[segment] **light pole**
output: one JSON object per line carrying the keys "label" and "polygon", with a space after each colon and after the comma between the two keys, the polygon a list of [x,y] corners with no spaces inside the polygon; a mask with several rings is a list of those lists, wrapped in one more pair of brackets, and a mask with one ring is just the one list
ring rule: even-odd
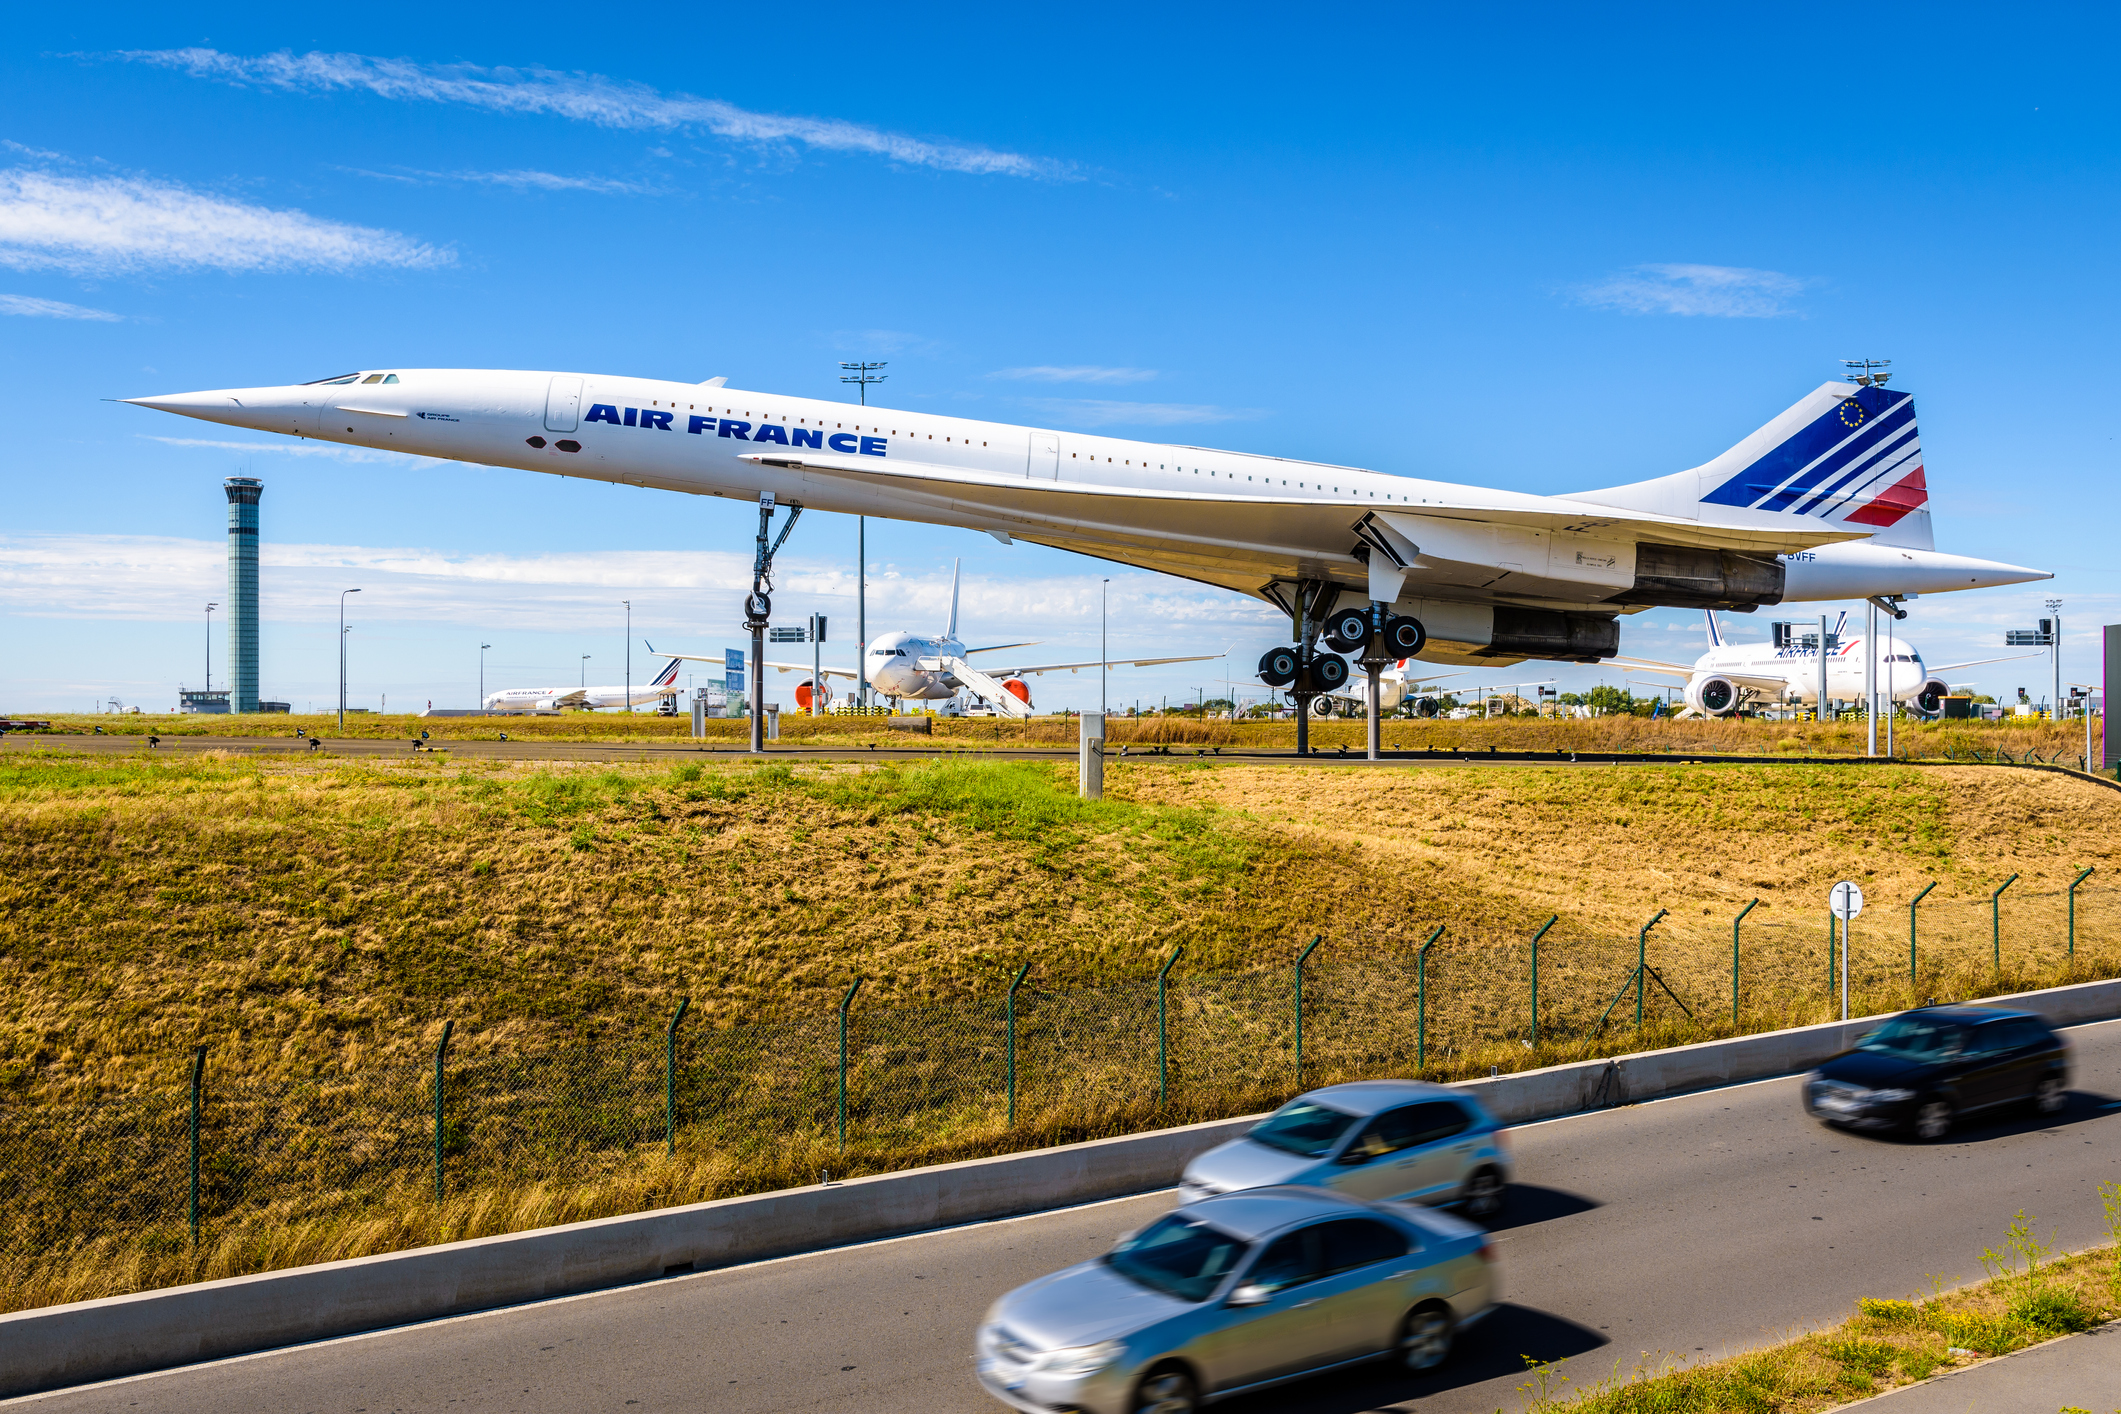
{"label": "light pole", "polygon": [[1109,587],[1109,577],[1101,580],[1100,659],[1100,708],[1101,718],[1107,710],[1107,696],[1108,664],[1104,661],[1109,656],[1107,642],[1107,610]]}
{"label": "light pole", "polygon": [[[858,515],[857,638],[857,703],[865,709],[869,705],[866,663],[866,517]],[[875,370],[888,366],[886,362],[841,362],[842,369],[850,372],[851,376],[842,376],[840,382],[857,385],[861,407],[866,405],[866,390],[869,385],[886,381],[888,375],[875,374]]]}
{"label": "light pole", "polygon": [[581,656],[579,686],[586,691],[586,662],[590,659],[591,655],[585,654]]}
{"label": "light pole", "polygon": [[630,601],[622,601],[626,613],[625,622],[626,626],[625,677],[625,710],[630,716],[633,712],[633,705],[631,699],[630,656]]}
{"label": "light pole", "polygon": [[485,711],[485,696],[483,682],[484,653],[493,645],[489,643],[482,643],[478,646],[480,650],[479,667],[479,694],[477,704],[478,710]]}
{"label": "light pole", "polygon": [[2061,709],[2060,647],[2062,635],[2061,600],[2057,598],[2045,599],[2045,605],[2051,617],[2050,635],[2051,676],[2052,680],[2050,720],[2059,722],[2062,716]]}
{"label": "light pole", "polygon": [[211,691],[211,615],[218,606],[216,602],[209,602],[205,607],[206,638],[205,643],[205,690]]}
{"label": "light pole", "polygon": [[358,588],[342,590],[340,606],[339,641],[339,680],[338,729],[343,736],[347,691],[347,675],[345,605],[346,595],[356,592],[363,592]]}

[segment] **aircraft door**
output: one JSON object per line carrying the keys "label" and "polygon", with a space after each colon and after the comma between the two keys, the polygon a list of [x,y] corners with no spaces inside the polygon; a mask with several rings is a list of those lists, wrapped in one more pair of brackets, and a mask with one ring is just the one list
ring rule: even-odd
{"label": "aircraft door", "polygon": [[1031,436],[1028,467],[1028,476],[1033,479],[1057,479],[1060,448],[1060,437],[1054,433],[1033,432]]}
{"label": "aircraft door", "polygon": [[544,423],[546,430],[553,432],[570,433],[578,430],[582,387],[582,378],[567,376],[555,376],[551,381]]}

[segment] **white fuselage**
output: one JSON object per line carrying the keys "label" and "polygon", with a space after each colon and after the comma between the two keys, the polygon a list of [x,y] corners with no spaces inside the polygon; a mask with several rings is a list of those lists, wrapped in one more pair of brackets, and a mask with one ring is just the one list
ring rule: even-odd
{"label": "white fuselage", "polygon": [[[1781,690],[1759,694],[1784,702],[1814,706],[1818,705],[1819,659],[1817,648],[1798,645],[1778,649],[1771,643],[1723,644],[1702,654],[1694,666],[1695,682],[1721,674],[1741,682],[1781,682]],[[1883,634],[1876,643],[1875,683],[1880,695],[1905,703],[1917,697],[1931,676],[1919,653],[1908,642]],[[1826,691],[1829,701],[1861,700],[1865,695],[1866,641],[1861,635],[1842,639],[1826,656]]]}
{"label": "white fuselage", "polygon": [[483,703],[485,710],[553,710],[561,708],[609,708],[652,704],[676,693],[678,688],[667,684],[637,684],[630,691],[622,685],[596,685],[574,688],[510,688],[489,692]]}
{"label": "white fuselage", "polygon": [[[131,401],[208,421],[433,457],[752,502],[765,493],[815,509],[966,527],[1194,579],[1287,604],[1289,587],[1322,580],[1388,603],[1426,625],[1430,663],[1506,657],[1495,641],[1498,609],[1629,614],[1663,599],[1630,598],[1643,531],[1598,528],[1642,524],[1594,504],[1295,460],[641,378],[514,371],[400,370],[327,383],[168,395]],[[1785,602],[1926,593],[2047,577],[2015,566],[1834,537],[1848,528],[1731,510],[1792,550],[1782,555]],[[1373,515],[1398,528],[1385,538],[1417,555],[1386,591],[1359,527]]]}

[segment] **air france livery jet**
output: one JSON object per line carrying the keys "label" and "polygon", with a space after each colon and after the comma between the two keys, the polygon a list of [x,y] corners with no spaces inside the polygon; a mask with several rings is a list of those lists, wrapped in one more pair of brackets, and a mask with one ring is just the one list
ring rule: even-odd
{"label": "air france livery jet", "polygon": [[488,694],[483,705],[488,711],[550,711],[568,708],[589,709],[650,704],[677,693],[675,682],[680,664],[674,656],[662,673],[648,683],[636,685],[629,691],[624,685],[603,685],[572,688],[515,688],[501,689]]}
{"label": "air france livery jet", "polygon": [[[171,394],[128,401],[212,422],[427,456],[751,501],[770,491],[783,504],[972,528],[1217,585],[1279,605],[1311,633],[1334,616],[1337,601],[1365,602],[1393,658],[1489,667],[1535,658],[1593,662],[1618,653],[1619,616],[1658,606],[1743,610],[1792,601],[1931,593],[2044,579],[2043,572],[1936,551],[1912,397],[1878,385],[1822,384],[1729,450],[1690,471],[1566,496],[1532,495],[1304,461],[814,400],[724,386],[580,373],[392,369],[345,374],[307,384]],[[1646,388],[1645,409],[1667,395]]]}
{"label": "air france livery jet", "polygon": [[[1685,679],[1685,704],[1703,716],[1724,716],[1754,700],[1817,706],[1819,695],[1818,631],[1800,635],[1795,624],[1777,624],[1774,640],[1764,643],[1727,644],[1712,612],[1706,616],[1709,649],[1690,667],[1620,656],[1612,660],[1640,672]],[[1890,635],[1881,635],[1876,644],[1876,681],[1879,692],[1925,716],[1938,716],[1950,687],[1941,675],[1969,667],[2039,656],[2034,654],[1928,666],[1911,644]],[[1847,617],[1845,611],[1827,639],[1826,694],[1830,700],[1857,700],[1864,696],[1866,641],[1861,637],[1843,638],[1839,632]]]}
{"label": "air france livery jet", "polygon": [[[975,668],[968,660],[972,655],[995,653],[1031,645],[1022,642],[967,650],[957,636],[959,568],[954,565],[949,618],[942,635],[932,636],[905,631],[890,632],[870,642],[866,667],[869,682],[876,691],[893,702],[949,700],[968,690],[999,713],[1018,718],[1029,717],[1033,705],[1027,677],[1054,671],[1205,661],[1218,654]],[[798,686],[798,703],[807,711],[816,686],[808,680]],[[767,665],[781,672],[810,672],[810,665],[769,661]],[[822,668],[824,678],[858,679],[853,669]],[[828,688],[822,699],[831,700]]]}

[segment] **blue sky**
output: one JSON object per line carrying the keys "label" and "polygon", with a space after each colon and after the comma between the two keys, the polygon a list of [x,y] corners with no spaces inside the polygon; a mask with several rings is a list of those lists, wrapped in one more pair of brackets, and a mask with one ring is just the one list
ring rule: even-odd
{"label": "blue sky", "polygon": [[[205,601],[222,598],[223,476],[265,480],[264,695],[322,705],[334,694],[336,590],[355,584],[354,701],[469,705],[483,641],[490,686],[620,677],[629,598],[635,637],[699,652],[735,645],[750,526],[723,503],[272,439],[101,401],[152,392],[306,380],[362,366],[580,368],[840,397],[839,360],[887,359],[886,404],[1286,455],[1545,493],[1632,481],[1704,462],[1860,355],[1887,357],[1920,406],[1939,548],[2054,569],[2053,584],[1922,599],[1902,631],[1934,661],[1988,656],[2052,594],[2065,600],[2067,677],[2097,670],[2096,624],[2121,616],[2111,553],[2115,438],[2116,16],[2101,8],[1815,13],[1640,7],[1398,7],[1310,14],[1246,7],[713,11],[705,18],[516,5],[424,12],[218,7],[204,26],[159,9],[16,14],[0,65],[0,352],[13,424],[0,535],[1,710],[81,710],[107,697],[162,706],[202,671]],[[1039,639],[1061,658],[1096,650],[1100,565],[967,532],[871,522],[871,631],[940,624],[952,559],[964,557],[968,640]],[[1115,652],[1222,651],[1240,676],[1283,631],[1256,602],[1124,570],[1111,583]],[[778,616],[824,611],[852,638],[853,522],[812,516],[785,556]],[[1701,647],[1699,616],[1659,610],[1626,620],[1624,652],[1687,659]],[[1148,668],[1113,675],[1114,699],[1189,698],[1207,674]],[[1041,680],[1041,707],[1095,705],[1090,675]],[[1993,692],[2042,681],[2038,663],[1969,673]],[[1622,679],[1613,669],[1560,668],[1565,687]],[[1764,637],[1768,613],[1728,621],[1739,637]]]}

